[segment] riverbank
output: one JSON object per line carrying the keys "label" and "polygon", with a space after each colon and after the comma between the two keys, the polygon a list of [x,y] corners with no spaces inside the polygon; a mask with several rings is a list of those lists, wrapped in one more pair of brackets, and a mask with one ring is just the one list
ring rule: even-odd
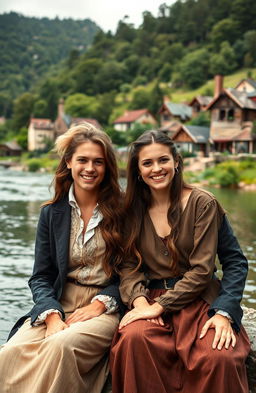
{"label": "riverbank", "polygon": [[[184,158],[184,177],[186,182],[196,185],[200,187],[233,188],[242,189],[248,191],[256,191],[256,154],[242,154],[237,156],[214,153],[207,157],[196,156],[196,157]],[[0,158],[0,166],[14,170],[30,172],[53,173],[58,165],[58,158],[53,152],[42,154],[37,157],[30,156],[30,153],[25,153],[21,156],[8,158],[4,157]],[[119,173],[119,177],[126,178],[126,173],[127,157],[121,156],[117,153]]]}

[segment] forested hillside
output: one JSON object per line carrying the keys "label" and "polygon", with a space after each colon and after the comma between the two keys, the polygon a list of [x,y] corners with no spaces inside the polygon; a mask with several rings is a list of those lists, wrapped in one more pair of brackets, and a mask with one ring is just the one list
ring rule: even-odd
{"label": "forested hillside", "polygon": [[[47,48],[48,42],[56,38],[59,26],[56,20],[47,22],[57,24],[53,31],[44,30],[44,35],[31,27],[31,46],[36,48],[39,40],[47,46],[37,60],[34,56],[40,52],[32,50],[28,52],[29,44],[24,42],[22,35],[16,41],[16,45],[11,48],[7,45],[5,52],[11,57],[9,70],[5,74],[6,83],[13,84],[16,89],[20,80],[29,80],[30,72],[40,73],[35,66],[26,75],[26,60],[36,65],[42,55],[49,61],[57,62],[59,57],[67,56],[65,60],[44,77],[27,92],[16,99],[12,111],[12,126],[15,131],[26,125],[32,112],[36,117],[55,118],[58,100],[61,97],[65,98],[65,111],[71,115],[82,117],[95,117],[105,126],[111,123],[115,116],[121,114],[125,108],[134,109],[146,107],[156,114],[164,94],[171,96],[175,89],[194,89],[202,85],[217,73],[227,75],[245,68],[249,74],[256,65],[256,0],[178,0],[172,5],[164,4],[159,7],[159,15],[155,18],[150,12],[144,11],[142,25],[137,29],[125,18],[119,22],[115,34],[99,31],[96,35],[92,45],[85,53],[65,51],[66,46],[62,45],[64,40],[73,39],[74,30],[68,27],[62,31],[63,38],[58,40],[59,47],[51,50]],[[23,49],[24,63],[17,56],[16,46]],[[210,95],[213,91],[204,91],[204,95]],[[42,23],[34,18],[34,25]],[[79,23],[69,20],[64,23]],[[11,37],[12,26],[8,26]],[[23,18],[10,14],[14,18]],[[47,68],[47,64],[41,67]]]}
{"label": "forested hillside", "polygon": [[90,20],[81,20],[63,19],[65,20],[42,18],[26,17],[16,13],[12,12],[11,13],[0,15],[0,45],[1,49],[0,64],[0,88],[1,96],[5,96],[7,100],[16,98],[19,94],[30,89],[38,78],[48,71],[51,66],[59,63],[73,51],[73,57],[78,53],[83,53],[92,42],[95,34],[100,28]]}

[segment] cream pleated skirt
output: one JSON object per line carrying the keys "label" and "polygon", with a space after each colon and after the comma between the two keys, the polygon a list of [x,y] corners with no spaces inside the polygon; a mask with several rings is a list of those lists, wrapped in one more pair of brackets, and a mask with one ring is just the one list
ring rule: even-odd
{"label": "cream pleated skirt", "polygon": [[[108,374],[108,360],[109,348],[115,331],[119,322],[119,313],[107,315],[104,313],[98,317],[82,322],[74,323],[68,328],[45,338],[45,324],[32,328],[28,318],[16,334],[5,344],[0,348],[0,393],[100,393],[102,389]],[[76,309],[87,305],[99,290],[94,288],[78,286],[72,283],[66,283],[61,303],[67,316]]]}

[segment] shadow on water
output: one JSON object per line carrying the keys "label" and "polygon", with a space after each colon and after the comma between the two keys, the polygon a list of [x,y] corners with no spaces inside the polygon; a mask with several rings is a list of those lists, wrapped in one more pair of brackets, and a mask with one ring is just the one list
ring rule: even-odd
{"label": "shadow on water", "polygon": [[[34,249],[35,232],[41,203],[51,197],[48,188],[53,176],[46,174],[14,172],[7,170],[0,170],[0,280],[1,294],[0,317],[0,343],[4,342],[11,327],[17,319],[30,309],[32,304],[31,295],[27,282],[32,270]],[[256,193],[239,191],[213,189],[212,191],[226,210],[235,232],[249,261],[250,269],[244,295],[244,305],[256,307],[256,219]],[[121,182],[123,189],[125,183]]]}

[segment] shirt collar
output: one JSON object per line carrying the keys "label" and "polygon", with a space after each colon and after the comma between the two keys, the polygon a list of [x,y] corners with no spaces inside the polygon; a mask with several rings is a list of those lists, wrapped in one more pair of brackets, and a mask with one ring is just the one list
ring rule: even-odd
{"label": "shirt collar", "polygon": [[[72,183],[70,187],[68,195],[69,205],[74,208],[78,210],[80,213],[80,209],[75,198],[74,191],[74,184]],[[96,219],[98,218],[100,222],[101,218],[102,220],[102,215],[99,209],[99,205],[97,204],[95,208],[94,207],[93,215],[92,217]]]}

